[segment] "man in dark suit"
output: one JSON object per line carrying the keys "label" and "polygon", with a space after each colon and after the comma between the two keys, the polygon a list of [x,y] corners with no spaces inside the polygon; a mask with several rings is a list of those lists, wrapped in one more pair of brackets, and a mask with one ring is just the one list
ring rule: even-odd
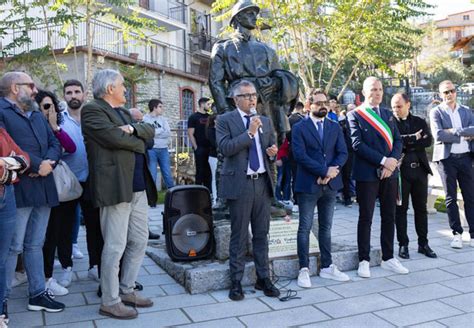
{"label": "man in dark suit", "polygon": [[451,248],[462,248],[462,237],[463,229],[460,221],[459,210],[457,203],[457,187],[459,183],[464,202],[466,218],[469,224],[470,246],[474,248],[474,115],[468,107],[457,104],[455,87],[451,81],[446,80],[440,83],[439,90],[443,102],[430,112],[430,120],[431,130],[434,138],[433,161],[438,163],[438,169],[446,195],[445,201],[450,225],[454,236],[451,244]]}
{"label": "man in dark suit", "polygon": [[327,96],[321,89],[311,95],[310,116],[294,126],[292,134],[292,142],[294,157],[298,166],[297,170],[295,188],[299,202],[299,224],[297,236],[297,245],[300,269],[297,282],[300,287],[307,288],[311,287],[311,282],[309,274],[309,238],[313,222],[315,205],[318,207],[318,238],[321,255],[321,264],[320,277],[340,281],[348,281],[349,277],[343,273],[332,263],[331,252],[331,228],[337,191],[342,187],[342,180],[339,171],[347,159],[347,150],[342,131],[338,123],[326,118],[328,110]]}
{"label": "man in dark suit", "polygon": [[243,277],[249,222],[252,228],[253,253],[257,275],[256,289],[263,290],[266,296],[274,297],[279,296],[280,292],[272,283],[269,277],[268,252],[268,240],[267,235],[269,230],[270,206],[274,188],[271,176],[270,158],[277,154],[274,133],[268,118],[253,115],[257,101],[257,94],[254,85],[246,80],[241,80],[233,88],[231,93],[236,106],[235,110],[219,116],[217,120],[216,133],[217,145],[224,158],[220,176],[219,197],[227,200],[229,207],[231,223],[230,258],[230,275],[232,284],[229,294],[230,300],[242,300],[244,296],[240,282]]}
{"label": "man in dark suit", "polygon": [[395,120],[391,112],[380,107],[383,97],[383,90],[382,83],[376,77],[368,77],[363,84],[363,94],[366,102],[348,114],[348,118],[354,154],[353,177],[356,181],[356,193],[359,206],[359,218],[357,236],[358,241],[359,261],[358,276],[365,278],[370,278],[370,239],[371,227],[376,197],[380,198],[381,228],[382,268],[401,274],[405,274],[409,272],[393,255],[394,225],[398,185],[398,171],[397,167],[402,151],[402,144]]}
{"label": "man in dark suit", "polygon": [[431,145],[432,137],[425,120],[410,113],[410,100],[406,94],[399,93],[394,95],[391,100],[391,105],[403,143],[403,159],[400,168],[401,180],[401,202],[396,209],[396,221],[397,237],[399,244],[399,257],[406,259],[409,258],[407,227],[407,215],[409,196],[411,196],[414,212],[415,227],[418,237],[418,252],[432,258],[437,258],[436,253],[429,247],[427,236],[428,231],[427,202],[428,180],[428,174],[433,174],[429,165],[425,149]]}

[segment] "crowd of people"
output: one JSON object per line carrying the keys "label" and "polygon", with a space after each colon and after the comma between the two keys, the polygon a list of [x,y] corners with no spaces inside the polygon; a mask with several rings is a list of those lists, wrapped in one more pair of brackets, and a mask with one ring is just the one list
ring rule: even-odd
{"label": "crowd of people", "polygon": [[[370,76],[363,84],[364,103],[357,107],[351,104],[344,110],[320,89],[312,89],[304,102],[297,103],[289,119],[291,131],[278,149],[271,120],[255,113],[259,95],[252,82],[243,80],[233,85],[231,93],[236,109],[218,116],[211,111],[212,99],[200,98],[198,110],[188,118],[188,133],[196,164],[196,184],[202,184],[210,190],[214,206],[218,198],[227,201],[231,223],[230,256],[231,300],[242,300],[244,296],[240,282],[243,276],[249,224],[252,229],[253,253],[257,276],[256,289],[262,290],[266,296],[277,297],[280,293],[271,280],[268,262],[268,241],[270,206],[274,197],[299,214],[297,249],[300,269],[297,282],[303,288],[311,287],[309,264],[309,239],[316,207],[321,258],[320,277],[346,282],[350,278],[337,268],[331,258],[331,229],[337,194],[345,206],[352,206],[354,195],[359,206],[357,237],[359,257],[358,276],[370,278],[370,248],[372,219],[377,199],[380,204],[381,228],[382,268],[401,274],[409,272],[394,255],[395,229],[399,247],[398,257],[408,259],[407,211],[410,196],[413,204],[419,252],[431,258],[437,257],[428,244],[427,194],[428,174],[432,174],[425,149],[434,142],[433,160],[437,165],[445,190],[449,224],[453,232],[452,248],[462,248],[462,230],[457,202],[457,184],[462,192],[471,239],[470,246],[474,248],[474,115],[470,109],[457,103],[455,86],[449,81],[442,82],[439,87],[443,102],[430,112],[430,129],[425,120],[410,113],[410,100],[404,93],[395,94],[391,100],[392,112],[382,107],[383,87],[379,79]],[[168,143],[171,135],[170,125],[164,114],[164,103],[158,99],[150,99],[146,116],[136,108],[126,109],[124,78],[117,70],[105,69],[96,72],[92,82],[93,100],[87,101],[84,87],[78,79],[64,82],[62,93],[65,105],[63,111],[56,94],[46,90],[38,90],[31,77],[24,72],[8,72],[0,78],[0,231],[0,299],[2,303],[0,322],[6,328],[8,321],[8,301],[12,288],[22,283],[22,275],[28,282],[28,310],[35,311],[60,312],[67,306],[54,297],[66,295],[72,282],[74,259],[82,257],[76,241],[79,221],[83,219],[86,230],[89,265],[88,277],[100,283],[97,293],[101,298],[99,313],[118,319],[131,319],[138,316],[137,307],[152,307],[154,302],[138,293],[143,287],[136,280],[149,238],[160,238],[148,229],[148,210],[157,204],[157,171],[158,165],[166,188],[174,187]],[[59,196],[55,178],[55,167],[66,164],[82,189],[75,199],[64,200]],[[56,253],[61,267],[59,275],[53,275]],[[216,178],[218,153],[222,160],[218,184]],[[273,162],[277,166],[276,185],[273,178]]]}

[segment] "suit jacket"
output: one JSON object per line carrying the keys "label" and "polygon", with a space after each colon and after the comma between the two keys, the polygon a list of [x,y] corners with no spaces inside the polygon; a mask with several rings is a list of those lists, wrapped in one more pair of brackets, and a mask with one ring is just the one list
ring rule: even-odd
{"label": "suit jacket", "polygon": [[[295,192],[312,193],[317,193],[323,186],[316,183],[319,177],[323,178],[326,176],[329,166],[339,166],[340,169],[346,162],[348,154],[342,131],[338,123],[326,118],[323,125],[323,140],[320,139],[318,132],[311,118],[305,118],[303,121],[295,125],[292,132],[292,149],[294,158],[297,164],[295,187]],[[344,187],[340,173],[334,179],[329,180],[329,187],[334,190],[338,190]]]}
{"label": "suit jacket", "polygon": [[[85,141],[89,165],[89,180],[91,197],[94,207],[101,207],[113,205],[123,202],[131,202],[133,194],[133,180],[135,164],[135,153],[146,154],[145,140],[154,138],[155,131],[154,126],[148,123],[133,123],[129,111],[122,108],[119,109],[125,120],[134,127],[135,133],[131,136],[118,128],[124,124],[119,114],[105,101],[101,99],[95,99],[86,104],[83,108],[81,114],[82,129]],[[146,159],[144,172],[147,198],[150,205],[156,205],[157,197],[156,187],[147,166]]]}
{"label": "suit jacket", "polygon": [[42,206],[53,207],[59,204],[56,186],[52,173],[44,177],[39,176],[34,178],[29,177],[27,173],[38,173],[41,162],[47,158],[56,162],[60,159],[61,153],[61,147],[59,142],[49,125],[44,115],[38,111],[33,111],[29,117],[23,115],[19,108],[4,98],[0,98],[0,121],[3,125],[11,137],[20,148],[29,155],[31,163],[29,169],[22,177],[19,183],[15,185],[15,195],[17,208],[30,207],[38,207]]}
{"label": "suit jacket", "polygon": [[[219,152],[224,156],[224,160],[220,174],[220,178],[218,192],[219,197],[226,199],[236,199],[243,193],[247,191],[244,188],[247,177],[247,173],[249,157],[249,151],[252,141],[248,134],[238,110],[235,110],[218,116],[216,127],[216,139]],[[266,154],[265,149],[275,144],[275,139],[274,132],[271,126],[270,121],[267,117],[260,116],[263,125],[262,128],[263,133],[259,134],[265,169],[268,176],[268,182],[269,194],[273,196],[273,173],[270,163],[270,159]]]}
{"label": "suit jacket", "polygon": [[[461,137],[468,136],[474,136],[474,115],[471,110],[467,107],[460,105],[459,109],[458,109],[462,124],[462,128],[450,133],[443,130],[453,128],[453,126],[449,115],[443,108],[442,104],[430,110],[430,124],[432,133],[434,140],[433,157],[433,161],[439,161],[448,158],[450,155],[452,143],[460,143]],[[470,152],[474,153],[474,142],[472,139],[469,144]]]}
{"label": "suit jacket", "polygon": [[[427,174],[433,174],[428,161],[425,148],[430,147],[432,142],[432,136],[427,124],[423,118],[410,114],[409,114],[406,120],[409,126],[409,130],[405,131],[405,127],[402,121],[397,120],[397,124],[403,143],[403,152],[405,156],[401,165],[408,165],[412,162],[419,162],[421,166]],[[417,140],[415,134],[421,129],[423,137]]]}
{"label": "suit jacket", "polygon": [[[380,107],[380,115],[390,129],[393,137],[393,145],[391,151],[381,135],[368,123],[357,113],[357,110],[350,111],[347,116],[351,136],[352,146],[354,153],[354,158],[352,176],[357,181],[375,181],[379,180],[376,169],[380,168],[383,157],[392,157],[398,160],[401,158],[402,150],[402,141],[394,118],[391,112],[385,109]],[[398,178],[398,169],[389,177],[392,178]]]}

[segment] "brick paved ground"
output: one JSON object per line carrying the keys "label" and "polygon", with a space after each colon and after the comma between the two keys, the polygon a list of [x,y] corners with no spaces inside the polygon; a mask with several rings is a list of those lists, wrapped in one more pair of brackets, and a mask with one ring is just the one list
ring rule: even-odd
{"label": "brick paved ground", "polygon": [[[395,275],[378,267],[372,268],[372,279],[359,279],[355,271],[347,272],[353,281],[344,283],[325,280],[313,276],[313,289],[301,290],[294,281],[289,286],[297,291],[301,299],[283,302],[265,297],[261,292],[253,292],[252,288],[247,288],[246,300],[232,303],[227,297],[227,290],[195,295],[190,295],[149,258],[145,258],[138,279],[145,287],[143,294],[154,299],[155,305],[151,308],[141,310],[138,318],[131,321],[121,321],[109,319],[98,314],[99,299],[96,295],[97,283],[87,279],[88,258],[74,261],[74,281],[67,296],[57,298],[68,306],[64,312],[54,314],[27,311],[26,285],[14,289],[9,305],[11,321],[10,327],[50,326],[79,327],[154,327],[187,325],[195,327],[275,327],[300,326],[323,327],[379,327],[402,326],[431,327],[470,327],[474,321],[474,248],[469,247],[467,233],[463,249],[456,250],[449,248],[450,234],[445,213],[429,216],[430,244],[439,255],[439,259],[430,259],[416,253],[416,237],[414,233],[413,216],[409,218],[411,259],[402,263],[412,271],[407,275]],[[338,242],[355,243],[357,206],[348,209],[340,207],[335,213],[333,235]],[[152,212],[152,228],[161,232],[161,207]],[[378,247],[379,217],[374,219],[373,244]],[[85,232],[81,226],[80,239],[81,250],[85,251]]]}

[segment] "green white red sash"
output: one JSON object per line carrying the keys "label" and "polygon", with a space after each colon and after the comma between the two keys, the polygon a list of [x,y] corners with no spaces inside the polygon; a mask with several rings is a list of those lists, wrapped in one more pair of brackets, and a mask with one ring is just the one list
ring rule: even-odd
{"label": "green white red sash", "polygon": [[392,150],[393,144],[393,136],[391,131],[389,127],[385,121],[373,110],[369,107],[365,108],[359,108],[355,111],[370,125],[379,133],[386,142],[390,151]]}

